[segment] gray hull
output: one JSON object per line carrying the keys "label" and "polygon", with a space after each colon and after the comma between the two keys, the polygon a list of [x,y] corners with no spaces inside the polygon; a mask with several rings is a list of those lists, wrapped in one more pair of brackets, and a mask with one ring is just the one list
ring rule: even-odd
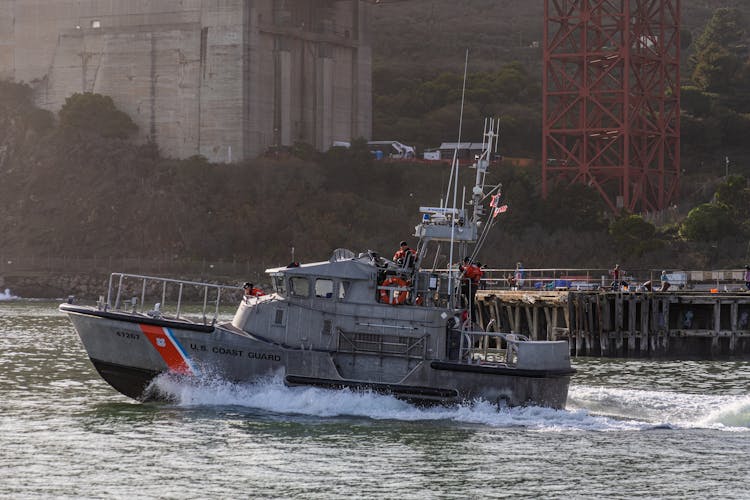
{"label": "gray hull", "polygon": [[[92,308],[63,304],[60,309],[69,315],[92,362],[102,377],[119,392],[140,401],[163,396],[147,390],[151,381],[160,374],[169,372],[198,377],[216,377],[237,382],[248,382],[270,375],[281,375],[288,385],[306,385],[333,388],[367,389],[386,393],[418,403],[448,404],[477,399],[510,406],[531,405],[564,408],[572,369],[563,365],[550,369],[543,364],[524,368],[503,366],[495,363],[461,362],[440,354],[440,335],[434,335],[435,339],[411,338],[402,333],[376,345],[367,344],[368,334],[348,334],[344,331],[332,332],[326,346],[306,338],[315,325],[296,331],[285,328],[285,338],[274,337],[272,329],[266,335],[249,333],[258,329],[252,322],[262,316],[252,307],[242,304],[234,322],[212,326],[150,318],[144,315],[121,312],[106,312]],[[529,347],[541,349],[532,356],[537,359],[546,352],[560,352],[568,346],[536,345],[546,343],[528,343]],[[297,339],[297,347],[286,342],[291,338]],[[393,314],[407,309],[392,308]],[[238,322],[251,328],[237,328]],[[442,337],[445,346],[446,335],[443,330]]]}

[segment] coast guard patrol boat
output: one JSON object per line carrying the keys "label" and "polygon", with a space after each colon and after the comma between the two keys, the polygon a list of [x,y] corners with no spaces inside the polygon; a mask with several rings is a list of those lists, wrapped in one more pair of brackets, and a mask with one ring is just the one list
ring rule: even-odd
{"label": "coast guard patrol boat", "polygon": [[[95,308],[65,303],[59,308],[69,315],[96,370],[113,388],[132,398],[143,400],[165,397],[153,388],[152,381],[163,372],[196,377],[217,377],[243,383],[270,376],[281,376],[286,384],[379,391],[422,404],[448,404],[480,399],[501,405],[538,405],[562,409],[566,403],[571,369],[568,342],[531,341],[518,334],[481,329],[473,321],[470,304],[460,296],[462,272],[451,264],[469,256],[469,245],[480,244],[495,219],[492,212],[483,220],[483,203],[493,199],[493,212],[500,209],[496,203],[499,187],[485,188],[484,179],[496,136],[492,120],[486,127],[487,148],[476,164],[477,180],[470,201],[461,207],[423,207],[421,220],[414,230],[419,242],[414,259],[396,263],[370,251],[357,254],[347,250],[336,250],[328,261],[267,269],[274,291],[267,296],[242,298],[231,321],[219,321],[221,297],[238,293],[234,287],[117,273],[111,275],[106,300],[103,296]],[[199,289],[204,305],[191,315],[183,303],[188,288]],[[450,253],[447,270],[425,265],[441,246]],[[161,295],[160,303],[147,312],[144,304],[154,292]],[[165,305],[171,295],[176,305],[171,312]],[[451,183],[457,183],[459,167],[455,164]]]}

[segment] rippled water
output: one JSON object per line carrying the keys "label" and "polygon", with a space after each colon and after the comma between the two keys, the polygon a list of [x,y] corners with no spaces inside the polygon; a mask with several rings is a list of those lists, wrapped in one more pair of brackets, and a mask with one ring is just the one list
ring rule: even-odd
{"label": "rippled water", "polygon": [[101,381],[87,359],[68,320],[51,303],[0,300],[0,498],[248,498],[508,498],[749,498],[750,478],[750,363],[575,360],[579,372],[572,385],[566,411],[533,408],[499,410],[481,403],[466,407],[419,409],[387,396],[306,388],[286,388],[277,379],[243,387],[214,380],[191,386],[165,377],[157,382],[178,396],[177,404],[138,404],[120,395]]}

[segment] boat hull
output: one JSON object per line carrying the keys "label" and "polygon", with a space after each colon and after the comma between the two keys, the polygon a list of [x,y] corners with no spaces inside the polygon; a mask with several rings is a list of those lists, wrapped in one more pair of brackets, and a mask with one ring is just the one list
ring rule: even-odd
{"label": "boat hull", "polygon": [[188,376],[220,378],[234,382],[250,382],[266,376],[281,376],[288,386],[299,385],[383,392],[420,404],[451,404],[478,399],[509,406],[534,405],[564,409],[572,369],[555,371],[514,369],[495,365],[469,364],[426,359],[418,362],[401,379],[393,380],[372,375],[376,367],[388,363],[388,359],[374,354],[343,355],[337,351],[296,348],[272,342],[260,335],[253,335],[233,327],[229,324],[209,326],[151,318],[141,315],[100,311],[95,309],[64,304],[60,309],[69,315],[91,360],[101,377],[120,393],[137,400],[162,399],[168,396],[149,389],[151,381],[164,372]]}
{"label": "boat hull", "polygon": [[147,390],[152,380],[162,373],[158,371],[148,370],[101,361],[93,358],[89,358],[102,379],[119,392],[133,399],[142,400],[146,399]]}

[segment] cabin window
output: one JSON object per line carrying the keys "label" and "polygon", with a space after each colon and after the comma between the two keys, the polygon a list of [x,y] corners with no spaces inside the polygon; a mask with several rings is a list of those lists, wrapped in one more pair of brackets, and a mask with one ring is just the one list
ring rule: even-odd
{"label": "cabin window", "polygon": [[286,296],[286,289],[284,277],[283,275],[273,276],[273,285],[275,292],[282,296]]}
{"label": "cabin window", "polygon": [[274,324],[279,325],[283,325],[284,311],[281,309],[277,309],[275,312],[275,319]]}
{"label": "cabin window", "polygon": [[333,281],[329,279],[322,279],[318,278],[320,279],[316,279],[315,286],[315,296],[319,298],[329,298],[333,297]]}
{"label": "cabin window", "polygon": [[305,298],[309,297],[310,293],[310,285],[308,279],[304,277],[293,277],[289,279],[289,284],[290,292],[292,296],[301,298]]}
{"label": "cabin window", "polygon": [[349,290],[351,283],[348,281],[341,281],[339,284],[338,296],[339,300],[344,300],[349,291]]}

